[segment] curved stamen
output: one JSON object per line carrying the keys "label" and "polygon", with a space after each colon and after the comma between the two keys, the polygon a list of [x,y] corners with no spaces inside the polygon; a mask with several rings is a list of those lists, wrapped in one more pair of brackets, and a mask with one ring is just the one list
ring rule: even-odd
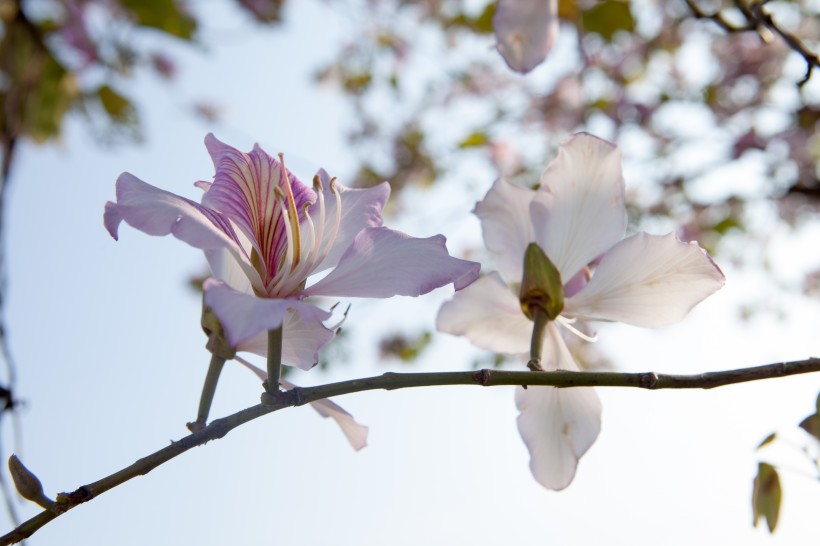
{"label": "curved stamen", "polygon": [[597,333],[591,336],[582,332],[578,329],[571,325],[578,319],[568,319],[564,317],[559,315],[555,320],[560,323],[564,327],[577,336],[582,339],[589,342],[596,342],[598,337],[597,338]]}
{"label": "curved stamen", "polygon": [[[273,295],[273,291],[276,285],[280,282],[282,278],[289,276],[293,268],[293,233],[289,221],[284,222],[286,237],[286,251],[275,275],[269,282],[267,287],[270,294]],[[285,206],[284,202],[285,196],[284,192],[279,187],[275,187],[274,193],[281,210],[284,210]]]}
{"label": "curved stamen", "polygon": [[306,210],[311,204],[307,202],[303,208],[303,214],[308,226],[308,239],[306,242],[307,246],[310,250],[309,254],[291,271],[289,277],[284,280],[283,284],[280,288],[280,292],[284,294],[289,294],[296,290],[308,275],[313,267],[317,244],[316,243],[314,225]]}
{"label": "curved stamen", "polygon": [[293,235],[293,244],[295,245],[293,251],[294,260],[293,265],[299,262],[300,258],[301,242],[299,224],[298,211],[296,207],[291,185],[288,174],[288,171],[285,165],[283,153],[278,153],[284,178],[288,209],[287,210],[287,215]]}
{"label": "curved stamen", "polygon": [[[321,263],[327,256],[330,252],[338,235],[340,227],[342,212],[342,205],[340,192],[338,190],[335,186],[336,177],[335,177],[330,180],[329,187],[335,198],[336,212],[334,224],[333,228],[326,240],[320,240],[319,243],[323,248],[321,253],[315,263]],[[322,201],[322,218],[324,218],[324,201]]]}

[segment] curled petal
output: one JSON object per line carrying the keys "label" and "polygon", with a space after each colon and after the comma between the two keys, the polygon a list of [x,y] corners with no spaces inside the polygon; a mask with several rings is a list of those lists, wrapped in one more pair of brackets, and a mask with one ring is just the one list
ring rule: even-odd
{"label": "curled petal", "polygon": [[142,181],[129,173],[123,173],[118,179],[116,185],[117,203],[108,202],[105,206],[104,225],[114,239],[118,239],[118,226],[123,220],[133,227],[150,235],[158,236],[171,235],[207,253],[219,254],[224,248],[254,286],[261,287],[261,279],[249,262],[236,233],[228,220],[211,210],[192,201],[155,187]]}
{"label": "curled petal", "polygon": [[561,145],[557,156],[550,164],[542,177],[542,191],[537,191],[530,210],[536,241],[559,270],[563,281],[567,282],[598,256],[623,238],[627,223],[627,216],[624,201],[624,184],[619,150],[611,143],[588,134],[580,133],[570,138]]}
{"label": "curled petal", "polygon": [[[244,343],[251,340],[260,333],[282,326],[288,309],[299,315],[300,320],[317,328],[325,320],[329,319],[331,314],[312,305],[293,299],[266,299],[235,291],[223,283],[209,278],[204,284],[205,302],[213,311],[223,326],[231,346],[239,348]],[[328,343],[332,334],[321,344]]]}
{"label": "curled petal", "polygon": [[527,245],[534,240],[532,224],[529,217],[529,206],[535,195],[535,191],[513,185],[503,179],[498,179],[481,202],[476,204],[474,212],[480,219],[485,246],[494,254],[498,267],[504,278],[512,282],[520,282],[523,274],[523,258]]}
{"label": "curled petal", "polygon": [[578,294],[566,300],[565,315],[597,319],[619,321],[643,327],[659,327],[679,321],[698,303],[723,286],[725,279],[721,271],[704,250],[695,243],[682,243],[672,233],[662,237],[640,233],[623,240],[604,255],[589,283]]}
{"label": "curled petal", "polygon": [[530,386],[526,389],[519,386],[516,390],[516,403],[520,413],[517,420],[519,431],[530,453],[530,468],[536,480],[543,486],[549,489],[558,490],[566,488],[574,477],[578,462],[595,441],[601,429],[601,403],[593,388],[570,388],[564,389],[552,387]]}
{"label": "curled petal", "polygon": [[436,327],[439,331],[451,334],[464,336],[477,346],[495,352],[513,354],[528,353],[530,346],[533,323],[524,316],[517,296],[511,292],[498,273],[494,272],[480,278],[469,286],[455,294],[453,299],[443,304],[437,316]]}
{"label": "curled petal", "polygon": [[497,49],[512,70],[522,73],[527,73],[543,62],[553,45],[558,33],[558,11],[557,0],[499,0],[493,20],[493,26],[497,42]]}
{"label": "curled petal", "polygon": [[313,286],[303,291],[303,295],[316,295],[346,297],[368,297],[385,298],[397,295],[417,296],[453,282],[457,291],[478,278],[480,264],[451,257],[447,251],[444,237],[440,235],[424,239],[411,237],[403,233],[382,227],[364,229],[359,233],[340,259],[336,268]]}
{"label": "curled petal", "polygon": [[[341,198],[341,216],[339,220],[339,228],[330,251],[323,261],[313,270],[314,274],[336,266],[341,256],[361,230],[368,227],[378,227],[382,225],[382,210],[390,194],[390,187],[388,183],[384,182],[376,186],[364,189],[355,189],[346,187],[334,180],[332,190],[330,186],[331,177],[322,169],[318,173],[322,186],[322,191],[325,204],[325,233],[332,229],[336,222],[337,214],[334,191],[338,192]],[[319,205],[315,203],[307,210],[315,226],[319,225]]]}
{"label": "curled petal", "polygon": [[[335,331],[329,329],[321,322],[302,320],[299,314],[290,308],[285,314],[283,321],[282,360],[284,364],[295,366],[306,371],[313,368],[319,360],[319,350],[332,340]],[[240,344],[236,347],[237,351],[247,351],[266,357],[268,341],[266,332],[262,332],[249,340]]]}
{"label": "curled petal", "polygon": [[[352,415],[347,412],[337,404],[328,399],[325,399],[310,403],[311,407],[324,418],[332,418],[339,426],[353,448],[358,451],[366,447],[368,434],[369,430],[367,426],[362,425],[355,421]],[[261,369],[241,358],[235,359],[254,373],[263,381],[267,380],[267,373]],[[280,384],[287,389],[294,389],[295,385],[285,380],[280,379]]]}

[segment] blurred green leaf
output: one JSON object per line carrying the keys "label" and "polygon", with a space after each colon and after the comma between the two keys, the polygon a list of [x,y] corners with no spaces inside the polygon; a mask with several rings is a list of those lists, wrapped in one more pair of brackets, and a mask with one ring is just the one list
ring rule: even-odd
{"label": "blurred green leaf", "polygon": [[820,440],[820,414],[814,414],[807,417],[799,424],[800,428],[801,428],[814,437],[815,439]]}
{"label": "blurred green leaf", "polygon": [[431,333],[426,331],[415,337],[410,337],[403,334],[394,334],[383,339],[380,343],[380,350],[381,358],[384,359],[392,357],[408,363],[413,361],[418,358],[423,351],[428,347],[432,339]]}
{"label": "blurred green leaf", "polygon": [[125,125],[134,125],[137,121],[137,116],[135,107],[127,98],[121,95],[108,85],[104,85],[97,90],[97,95],[103,107],[113,122]]}
{"label": "blurred green leaf", "polygon": [[479,34],[488,34],[493,32],[492,22],[496,8],[496,2],[490,2],[478,16],[472,17],[464,13],[459,13],[447,22],[448,26],[465,27]]}
{"label": "blurred green leaf", "polygon": [[15,20],[5,27],[5,32],[0,43],[0,71],[5,83],[0,94],[0,100],[4,106],[0,111],[0,125],[13,134],[25,134],[40,143],[59,135],[63,118],[79,95],[79,88],[73,75],[65,70],[44,45],[41,38],[33,27]]}
{"label": "blurred green leaf", "polygon": [[474,132],[470,134],[461,141],[458,146],[462,149],[469,148],[485,146],[489,141],[488,135],[484,132]]}
{"label": "blurred green leaf", "polygon": [[581,17],[582,26],[585,31],[599,34],[607,41],[611,41],[615,33],[620,30],[631,32],[635,29],[635,21],[631,13],[628,1],[610,0],[609,1],[597,2],[593,3],[592,7],[582,12]]}
{"label": "blurred green leaf", "polygon": [[774,467],[766,463],[760,462],[758,469],[758,473],[754,480],[753,487],[752,503],[754,518],[754,525],[757,526],[758,522],[761,517],[765,517],[770,534],[773,533],[777,525],[782,497],[782,492],[778,473]]}
{"label": "blurred green leaf", "polygon": [[198,24],[195,19],[181,9],[179,4],[173,0],[121,0],[122,6],[133,14],[138,24],[157,29],[179,38],[187,40],[191,40]]}
{"label": "blurred green leaf", "polygon": [[775,440],[776,438],[776,433],[771,433],[757,446],[757,450],[769,444]]}

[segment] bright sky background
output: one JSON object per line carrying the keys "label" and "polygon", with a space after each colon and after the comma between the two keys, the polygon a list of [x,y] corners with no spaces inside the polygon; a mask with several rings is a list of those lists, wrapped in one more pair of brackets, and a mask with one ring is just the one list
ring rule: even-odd
{"label": "bright sky background", "polygon": [[[559,494],[542,489],[529,475],[527,453],[516,429],[513,389],[458,387],[355,394],[337,401],[370,428],[369,447],[355,454],[334,425],[307,408],[282,411],[239,428],[222,440],[197,448],[50,523],[35,535],[29,544],[142,545],[302,544],[307,545],[598,544],[619,545],[808,544],[820,533],[820,487],[796,449],[782,446],[756,453],[753,448],[774,429],[799,445],[805,440],[795,425],[813,410],[820,380],[816,374],[699,392],[599,390],[604,406],[603,432],[581,463],[574,484]],[[124,225],[117,243],[102,228],[103,203],[114,196],[114,180],[124,170],[172,192],[198,199],[193,182],[214,175],[202,140],[207,131],[245,151],[257,140],[269,153],[284,152],[291,170],[308,180],[319,165],[336,174],[350,173],[353,165],[341,136],[351,115],[330,91],[308,85],[317,61],[330,59],[337,39],[353,21],[316,2],[291,2],[285,30],[255,32],[231,10],[211,9],[208,54],[180,48],[181,78],[171,87],[148,74],[135,79],[133,91],[141,98],[145,145],[105,149],[95,144],[80,122],[68,123],[60,145],[22,146],[14,167],[5,234],[9,253],[8,326],[12,346],[19,365],[18,396],[23,396],[21,458],[41,479],[51,496],[101,478],[185,435],[184,423],[194,418],[208,358],[199,324],[200,301],[185,283],[206,266],[201,253],[171,238],[151,238]],[[678,325],[657,332],[616,325],[599,329],[601,347],[622,370],[687,373],[747,366],[818,355],[819,305],[769,288],[752,274],[740,274],[723,262],[727,285]],[[385,323],[432,327],[438,303],[449,297],[451,287],[419,300],[397,298],[379,303],[355,302],[349,320],[356,325],[350,364],[294,377],[300,384],[317,384],[403,368],[378,362],[377,335]],[[493,182],[492,172],[476,172],[463,191],[394,226],[421,237],[444,232],[454,249],[480,240],[478,221],[467,213]],[[751,486],[759,455],[800,472],[783,471],[784,502],[777,534],[751,528]],[[211,416],[225,415],[258,402],[259,380],[239,366],[229,362],[221,380]],[[440,335],[414,370],[464,370],[478,353],[463,340]],[[772,235],[786,269],[790,259],[816,253],[819,231],[808,231],[799,238]],[[737,304],[748,301],[785,301],[793,317],[761,316],[743,323],[737,321]],[[190,101],[206,98],[227,104],[225,123],[211,128],[189,114]],[[36,505],[20,505],[23,517],[35,515]],[[13,444],[7,425],[3,448]]]}

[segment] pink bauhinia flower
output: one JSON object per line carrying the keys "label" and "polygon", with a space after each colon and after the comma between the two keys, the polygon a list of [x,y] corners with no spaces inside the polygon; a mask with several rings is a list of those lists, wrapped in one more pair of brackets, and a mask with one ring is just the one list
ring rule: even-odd
{"label": "pink bauhinia flower", "polygon": [[497,42],[496,47],[510,68],[521,73],[527,73],[543,62],[554,44],[559,28],[557,0],[499,0],[493,20],[493,27]]}
{"label": "pink bauhinia flower", "polygon": [[[674,235],[657,236],[640,233],[624,238],[627,222],[624,200],[624,187],[619,150],[611,143],[581,132],[563,143],[556,158],[543,174],[539,190],[521,188],[499,179],[474,210],[481,221],[485,245],[494,254],[500,271],[482,277],[443,305],[436,320],[438,330],[467,337],[473,344],[495,352],[513,354],[529,352],[534,323],[525,316],[518,293],[523,273],[523,258],[529,243],[536,242],[560,273],[565,298],[562,313],[547,324],[541,364],[547,370],[579,370],[562,336],[561,330],[588,338],[572,325],[579,319],[623,322],[644,327],[660,327],[680,320],[698,303],[724,285],[723,273],[697,244],[680,242]],[[601,404],[593,388],[562,389],[532,386],[516,390],[519,430],[531,454],[530,468],[538,482],[550,489],[563,489],[573,480],[579,458],[589,449],[600,431]]]}
{"label": "pink bauhinia flower", "polygon": [[[204,141],[217,171],[212,183],[202,182],[195,184],[205,191],[200,204],[150,185],[125,172],[116,180],[117,203],[106,202],[104,224],[115,240],[122,220],[147,234],[161,236],[170,234],[196,248],[204,250],[214,278],[205,282],[205,301],[220,321],[233,348],[266,354],[265,332],[283,326],[282,363],[309,369],[318,361],[318,350],[332,339],[334,331],[324,326],[331,313],[305,300],[310,296],[387,298],[396,295],[418,296],[451,282],[459,290],[477,278],[480,265],[449,256],[443,235],[420,239],[383,227],[381,212],[390,192],[387,182],[365,190],[344,187],[322,170],[314,177],[312,189],[298,180],[284,165],[256,146],[250,153],[242,153],[209,134]],[[324,277],[308,287],[309,276],[330,270]]]}

